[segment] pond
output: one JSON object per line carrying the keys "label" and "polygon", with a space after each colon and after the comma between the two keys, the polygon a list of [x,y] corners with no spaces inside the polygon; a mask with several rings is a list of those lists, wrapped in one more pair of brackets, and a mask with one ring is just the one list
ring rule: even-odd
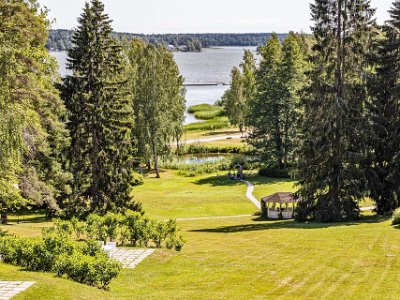
{"label": "pond", "polygon": [[211,163],[215,163],[226,159],[230,157],[227,155],[216,154],[214,155],[186,155],[178,157],[177,156],[177,161],[180,162],[188,164],[194,164]]}

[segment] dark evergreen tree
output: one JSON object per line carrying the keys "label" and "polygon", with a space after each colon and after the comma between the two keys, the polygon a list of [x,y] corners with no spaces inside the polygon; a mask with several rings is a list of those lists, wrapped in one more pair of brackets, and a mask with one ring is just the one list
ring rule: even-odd
{"label": "dark evergreen tree", "polygon": [[133,148],[131,141],[131,131],[133,127],[133,115],[128,86],[127,73],[125,69],[127,63],[122,55],[122,48],[117,41],[111,37],[111,21],[104,11],[104,5],[98,0],[93,0],[86,3],[77,28],[73,37],[73,46],[69,52],[68,67],[74,74],[65,78],[63,90],[63,97],[69,112],[69,120],[68,124],[71,134],[70,164],[74,177],[73,191],[75,195],[64,206],[71,212],[89,210],[103,213],[109,210],[120,211],[126,208],[141,209],[138,205],[133,202],[131,194]]}
{"label": "dark evergreen tree", "polygon": [[399,138],[400,134],[400,27],[400,1],[395,1],[392,10],[390,11],[391,19],[383,28],[384,35],[375,43],[373,59],[373,69],[377,71],[371,75],[369,82],[369,86],[371,97],[371,101],[368,106],[371,129],[371,135],[368,140],[369,150],[369,158],[366,169],[366,172],[369,183],[370,196],[377,203],[377,212],[380,214],[389,214],[400,205],[400,142]]}
{"label": "dark evergreen tree", "polygon": [[302,142],[300,150],[300,161],[299,165],[300,187],[298,192],[300,199],[297,209],[297,219],[303,221],[311,219],[324,222],[350,220],[359,217],[358,200],[366,195],[366,184],[363,169],[361,165],[365,159],[365,136],[366,120],[365,115],[366,89],[365,78],[367,58],[371,28],[374,24],[371,19],[375,11],[370,8],[370,1],[364,0],[345,0],[331,1],[317,0],[311,5],[312,15],[315,24],[313,31],[315,40],[313,63],[313,69],[311,73],[312,84],[309,90],[309,98],[304,100],[304,122],[302,132]]}

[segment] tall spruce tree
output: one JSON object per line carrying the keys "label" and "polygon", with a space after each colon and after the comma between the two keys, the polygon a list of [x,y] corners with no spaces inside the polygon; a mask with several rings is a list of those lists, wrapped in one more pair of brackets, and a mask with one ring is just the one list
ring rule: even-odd
{"label": "tall spruce tree", "polygon": [[79,24],[73,35],[73,46],[69,52],[68,67],[73,73],[64,80],[63,95],[69,114],[69,120],[68,124],[71,134],[70,164],[74,177],[73,191],[74,195],[69,203],[65,203],[66,209],[71,213],[88,210],[103,213],[109,210],[120,211],[129,208],[140,210],[140,206],[133,202],[131,195],[132,169],[132,161],[133,149],[131,141],[131,131],[133,127],[133,117],[129,85],[126,68],[127,62],[122,55],[122,47],[111,36],[112,29],[111,21],[104,11],[104,5],[98,0],[93,0],[86,3],[82,14],[78,20]]}
{"label": "tall spruce tree", "polygon": [[329,1],[317,0],[311,5],[312,17],[316,25],[312,28],[316,42],[314,47],[313,68],[311,75],[312,82],[309,91],[309,98],[304,100],[305,111],[299,165],[300,187],[298,193],[301,198],[297,208],[296,218],[301,221],[312,219],[324,222],[350,220],[359,217],[358,200],[365,196],[366,186],[363,170],[361,164],[365,158],[365,130],[366,125],[365,110],[366,93],[365,74],[371,28],[373,24],[372,18],[374,11],[370,6],[370,1],[364,0],[347,0]]}
{"label": "tall spruce tree", "polygon": [[390,11],[391,20],[383,27],[384,36],[377,41],[374,48],[373,62],[375,73],[371,74],[369,82],[369,86],[371,97],[371,101],[368,106],[371,129],[371,135],[368,140],[369,150],[369,157],[366,172],[369,183],[370,196],[377,203],[377,212],[380,214],[389,214],[400,205],[400,158],[399,153],[400,142],[399,138],[400,134],[400,20],[400,1],[394,1],[393,7]]}

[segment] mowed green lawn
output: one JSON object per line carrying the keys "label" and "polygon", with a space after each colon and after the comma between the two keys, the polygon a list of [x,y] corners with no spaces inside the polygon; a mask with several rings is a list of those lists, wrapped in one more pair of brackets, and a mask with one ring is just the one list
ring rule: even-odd
{"label": "mowed green lawn", "polygon": [[[152,174],[145,178],[145,184],[134,189],[134,193],[135,199],[143,204],[143,208],[148,215],[159,218],[181,218],[196,217],[219,216],[228,216],[254,213],[257,209],[246,197],[246,185],[240,182],[227,179],[227,172],[221,172],[216,174],[193,177],[189,177],[176,176],[173,172],[167,171],[160,174],[162,179],[156,179]],[[280,191],[293,191],[294,182],[289,180],[278,180],[257,176],[253,176],[247,179],[255,183],[256,191],[255,195],[260,199],[264,196]]]}
{"label": "mowed green lawn", "polygon": [[[299,224],[293,221],[261,221],[254,217],[178,221],[187,242],[181,253],[170,251],[158,250],[133,270],[124,270],[111,285],[109,291],[103,291],[46,274],[21,271],[16,267],[0,264],[0,280],[32,280],[38,283],[14,299],[400,299],[400,229],[390,225],[390,221],[372,216],[366,216],[357,222],[334,224]],[[164,173],[164,178],[160,180],[146,179],[146,185],[136,189],[137,200],[141,200],[148,214],[161,218],[228,215],[252,213],[255,209],[244,197],[245,186],[206,176],[191,178],[176,177],[171,173]],[[292,182],[254,178],[256,185],[256,196],[291,188]],[[31,235],[46,223],[8,225],[8,231],[18,233]],[[185,191],[192,194],[198,196],[186,197]],[[191,205],[201,207],[198,209],[190,209]],[[202,188],[198,189],[200,179]],[[216,205],[213,209],[210,201]],[[395,257],[386,257],[393,253]]]}

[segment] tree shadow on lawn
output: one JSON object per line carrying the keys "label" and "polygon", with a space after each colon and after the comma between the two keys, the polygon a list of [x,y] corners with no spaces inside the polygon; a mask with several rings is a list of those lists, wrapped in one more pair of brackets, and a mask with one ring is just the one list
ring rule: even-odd
{"label": "tree shadow on lawn", "polygon": [[[226,226],[208,229],[198,229],[190,231],[192,232],[197,232],[220,233],[233,233],[251,231],[271,230],[276,229],[317,229],[335,227],[352,226],[364,224],[369,223],[378,223],[386,221],[389,218],[378,216],[365,216],[367,217],[362,217],[358,220],[349,222],[327,223],[308,222],[302,223],[296,222],[295,220],[279,221],[269,221],[264,219],[260,217],[253,219],[254,223],[239,225],[230,226]],[[264,223],[256,223],[262,221]]]}
{"label": "tree shadow on lawn", "polygon": [[224,135],[231,135],[240,134],[240,131],[217,131],[213,132],[207,132],[203,134],[200,135],[202,136],[207,136]]}
{"label": "tree shadow on lawn", "polygon": [[[234,180],[230,179],[226,176],[227,171],[222,171],[218,177],[214,176],[209,177],[200,179],[193,182],[194,184],[198,185],[221,186],[229,186],[244,185],[244,183],[238,180]],[[275,184],[287,182],[295,182],[289,179],[271,178],[264,177],[258,176],[248,176],[243,179],[250,182],[254,185],[269,184]]]}
{"label": "tree shadow on lawn", "polygon": [[45,216],[40,216],[30,217],[29,215],[25,216],[20,216],[18,219],[18,216],[13,215],[8,218],[8,224],[6,225],[18,225],[18,221],[20,223],[42,223],[51,222],[51,218],[49,218]]}

